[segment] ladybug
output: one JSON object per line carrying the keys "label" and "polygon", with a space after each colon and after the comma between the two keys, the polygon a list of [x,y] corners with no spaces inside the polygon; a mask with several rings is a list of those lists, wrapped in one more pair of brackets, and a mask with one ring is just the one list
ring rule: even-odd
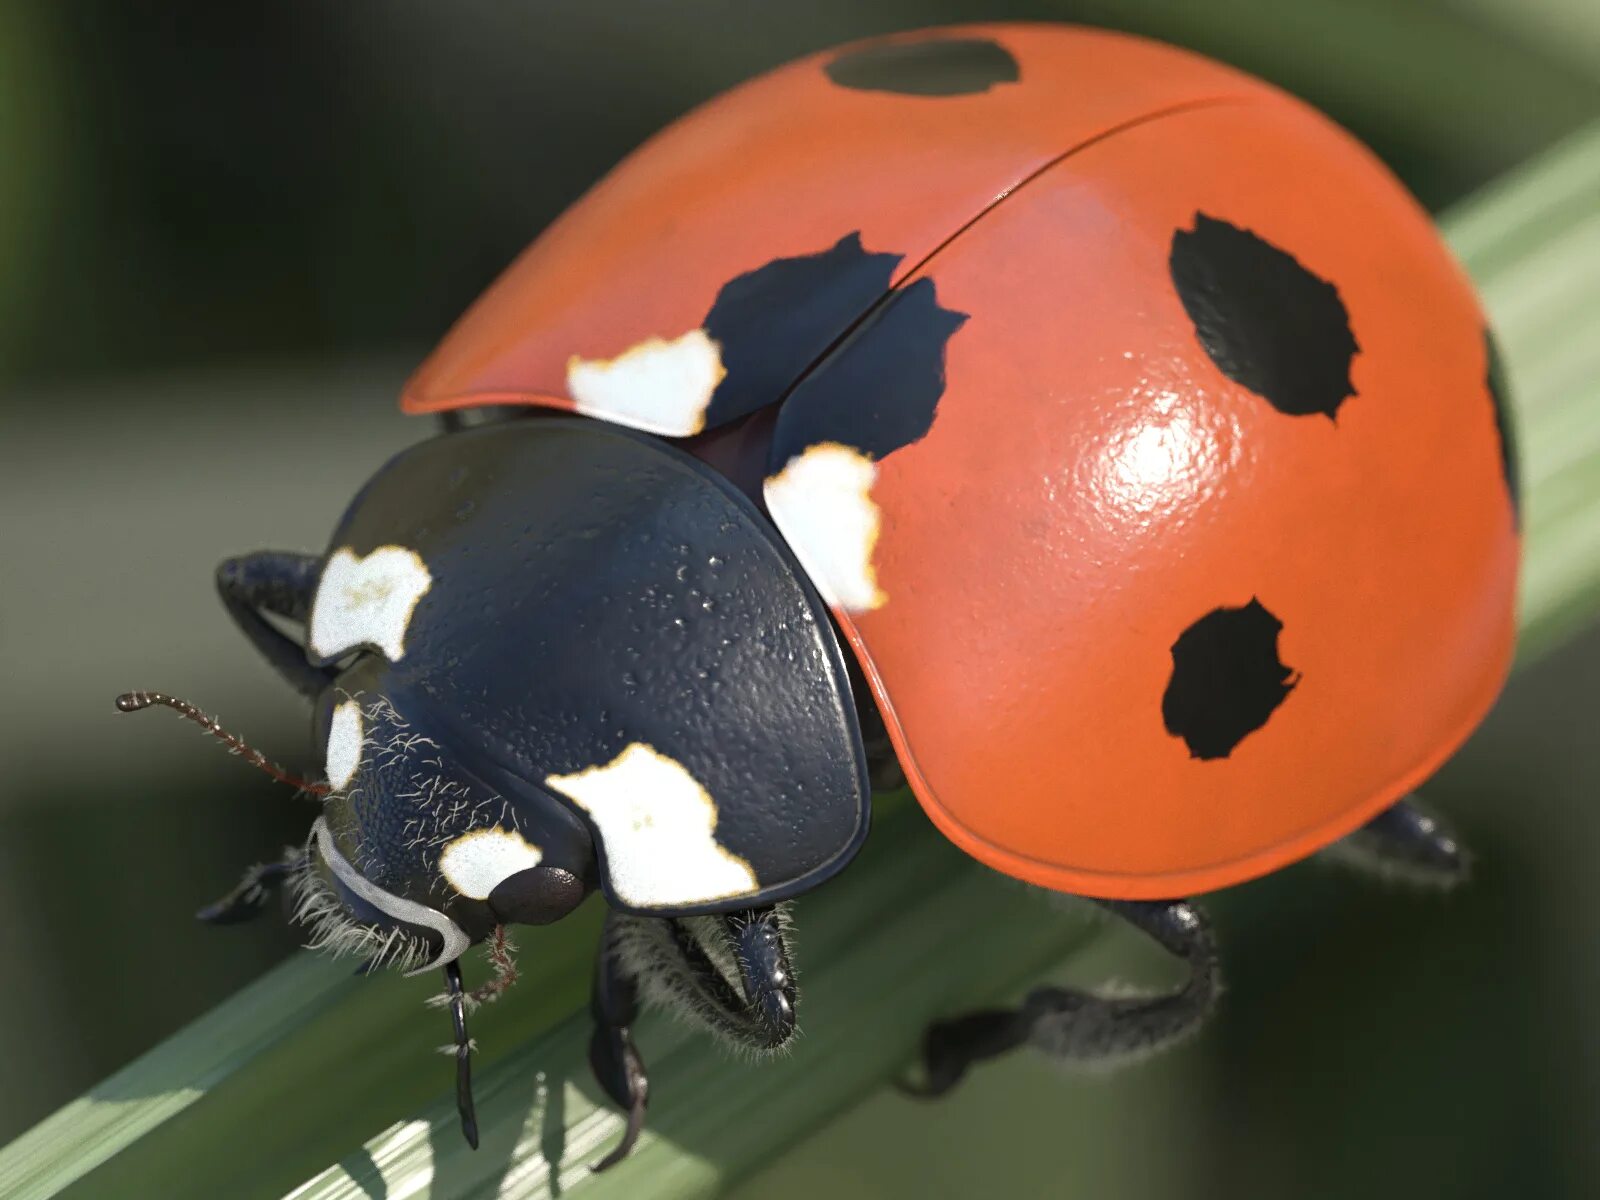
{"label": "ladybug", "polygon": [[[390,460],[357,494],[322,555],[264,552],[225,561],[216,578],[225,605],[256,649],[314,705],[322,807],[303,848],[250,874],[203,918],[241,920],[286,882],[315,944],[412,971],[443,969],[455,1023],[462,1127],[475,1144],[460,956],[485,942],[497,971],[476,997],[494,996],[514,975],[506,927],[556,922],[597,891],[609,908],[594,983],[593,1069],[629,1119],[615,1163],[640,1135],[649,1076],[630,1033],[641,1000],[676,1005],[733,1042],[770,1051],[796,1031],[786,903],[844,870],[866,837],[872,787],[906,781],[938,829],[983,864],[1042,889],[1083,897],[1127,920],[1188,966],[1182,986],[1150,997],[1040,987],[1017,1007],[949,1017],[926,1032],[921,1092],[945,1092],[975,1063],[1028,1043],[1063,1060],[1100,1061],[1160,1047],[1197,1028],[1219,994],[1214,934],[1191,894],[1232,886],[1335,845],[1381,871],[1447,883],[1467,862],[1449,829],[1408,799],[1478,724],[1502,685],[1512,652],[1519,539],[1513,448],[1483,314],[1426,215],[1367,150],[1298,100],[1214,62],[1145,40],[1070,27],[1000,24],[900,34],[803,58],[714,100],[647,142],[549,228],[460,321],[406,386],[405,411],[438,414],[445,431]],[[123,708],[168,704],[246,749],[180,700],[134,692]]]}

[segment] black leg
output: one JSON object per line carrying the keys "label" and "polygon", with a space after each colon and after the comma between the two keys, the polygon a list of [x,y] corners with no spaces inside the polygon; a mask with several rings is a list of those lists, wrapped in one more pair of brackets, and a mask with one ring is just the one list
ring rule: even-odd
{"label": "black leg", "polygon": [[456,1079],[457,1101],[462,1133],[469,1146],[475,1150],[479,1147],[479,1134],[472,1091],[470,1062],[471,1044],[466,1025],[465,998],[459,962],[453,960],[444,967],[454,1035],[454,1051],[457,1064]]}
{"label": "black leg", "polygon": [[211,924],[226,925],[244,922],[259,916],[283,882],[304,865],[303,852],[296,851],[280,861],[252,866],[244,874],[238,885],[218,901],[204,907],[196,913],[197,919]]}
{"label": "black leg", "polygon": [[[777,909],[764,908],[723,915],[692,924],[679,920],[663,921],[671,949],[654,966],[655,978],[646,978],[668,1003],[686,1008],[711,1030],[747,1049],[772,1052],[788,1041],[796,1026],[796,988]],[[724,957],[739,975],[740,987],[736,990],[712,956]]]}
{"label": "black leg", "polygon": [[723,926],[732,940],[740,973],[745,1002],[742,1011],[748,1014],[746,1041],[757,1049],[776,1050],[785,1044],[794,1033],[797,1022],[797,991],[779,911],[773,907],[731,913],[723,918]]}
{"label": "black leg", "polygon": [[1192,902],[1097,901],[1103,908],[1125,919],[1185,963],[1189,973],[1186,982],[1175,991],[1143,996],[1112,996],[1058,987],[1037,987],[1017,1009],[982,1010],[931,1024],[922,1042],[926,1081],[905,1089],[922,1096],[939,1096],[958,1084],[972,1065],[1029,1044],[1055,1059],[1089,1064],[1104,1063],[1160,1049],[1197,1030],[1214,1007],[1220,988],[1214,939],[1207,918]]}
{"label": "black leg", "polygon": [[1411,798],[1398,802],[1328,850],[1329,857],[1382,877],[1425,886],[1451,887],[1468,877],[1471,858],[1447,823]]}
{"label": "black leg", "polygon": [[304,647],[271,624],[263,614],[269,613],[302,623],[307,620],[322,565],[319,557],[287,552],[263,551],[223,561],[216,571],[217,590],[230,615],[262,656],[300,693],[314,697],[328,685],[332,675],[307,663]]}
{"label": "black leg", "polygon": [[525,405],[510,404],[506,405],[484,405],[466,409],[458,409],[442,411],[436,414],[438,431],[443,435],[488,425],[533,418],[543,415],[567,416],[571,414],[534,408]]}
{"label": "black leg", "polygon": [[649,1099],[649,1084],[647,1070],[633,1042],[631,1028],[639,1012],[637,982],[624,965],[623,954],[608,919],[597,961],[591,1003],[595,1025],[588,1050],[592,1071],[609,1098],[628,1114],[626,1128],[618,1145],[592,1168],[600,1172],[623,1160],[631,1152],[642,1131]]}
{"label": "black leg", "polygon": [[644,918],[615,912],[609,913],[598,964],[592,1008],[597,1023],[589,1054],[597,1079],[610,1097],[630,1115],[622,1142],[594,1168],[600,1171],[622,1160],[633,1147],[642,1129],[648,1097],[648,1073],[630,1038],[641,989],[648,1000],[684,1012],[714,1032],[747,1049],[772,1052],[786,1043],[795,1031],[797,995],[780,912],[772,907],[685,920]]}

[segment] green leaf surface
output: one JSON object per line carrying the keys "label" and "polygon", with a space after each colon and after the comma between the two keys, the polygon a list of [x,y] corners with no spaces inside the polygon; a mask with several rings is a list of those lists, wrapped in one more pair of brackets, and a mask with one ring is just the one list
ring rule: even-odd
{"label": "green leaf surface", "polygon": [[[449,1032],[441,1016],[420,1004],[433,987],[424,980],[352,980],[348,967],[302,956],[288,962],[0,1151],[0,1195],[21,1200],[49,1197],[345,1197],[484,1196],[685,1197],[710,1195],[904,1069],[918,1031],[930,1017],[1002,995],[1062,957],[1086,935],[1081,922],[1045,920],[1027,892],[979,867],[944,842],[901,795],[881,803],[874,834],[857,867],[798,905],[798,961],[807,1031],[792,1056],[756,1067],[718,1052],[702,1036],[650,1017],[638,1034],[654,1078],[652,1124],[636,1155],[613,1172],[595,1177],[586,1168],[614,1139],[622,1125],[587,1078],[584,1001],[600,912],[595,903],[555,927],[522,933],[524,976],[510,1000],[475,1014],[483,1148],[474,1155],[458,1139],[448,1063],[425,1052]],[[1527,566],[1523,595],[1524,657],[1550,650],[1595,616],[1600,580],[1600,277],[1600,126],[1565,143],[1445,219],[1448,235],[1479,282],[1506,351],[1526,489]]]}
{"label": "green leaf surface", "polygon": [[1600,169],[1600,124],[1567,139],[1529,166],[1484,191],[1445,217],[1444,233],[1478,285],[1501,344],[1510,385],[1523,484],[1526,549],[1521,591],[1522,627],[1518,653],[1525,659],[1544,653],[1594,618],[1600,579],[1600,341]]}

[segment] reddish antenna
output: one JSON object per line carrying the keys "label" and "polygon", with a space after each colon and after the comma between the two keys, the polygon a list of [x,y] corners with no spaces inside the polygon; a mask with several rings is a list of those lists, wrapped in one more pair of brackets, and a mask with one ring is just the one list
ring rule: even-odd
{"label": "reddish antenna", "polygon": [[127,713],[136,712],[158,705],[170,708],[228,746],[230,752],[263,771],[278,781],[318,796],[327,795],[331,790],[328,784],[307,781],[289,773],[240,738],[224,730],[216,718],[209,716],[188,702],[158,692],[135,691],[119,695],[116,700],[117,710]]}

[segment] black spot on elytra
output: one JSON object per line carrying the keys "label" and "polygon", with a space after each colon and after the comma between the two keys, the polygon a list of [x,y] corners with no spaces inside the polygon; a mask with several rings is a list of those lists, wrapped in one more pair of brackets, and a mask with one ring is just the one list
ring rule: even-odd
{"label": "black spot on elytra", "polygon": [[1175,230],[1168,261],[1173,283],[1206,353],[1225,376],[1267,400],[1281,413],[1298,416],[1321,413],[1333,419],[1344,400],[1355,394],[1349,373],[1359,347],[1350,327],[1348,313],[1334,285],[1305,268],[1291,255],[1248,230],[1197,212],[1193,230]]}
{"label": "black spot on elytra", "polygon": [[1520,528],[1521,492],[1516,439],[1508,405],[1505,375],[1498,345],[1491,331],[1486,328],[1484,332],[1487,364],[1486,386],[1492,403],[1499,441],[1503,474],[1512,507],[1514,519]]}
{"label": "black spot on elytra", "polygon": [[904,95],[936,97],[980,94],[1001,83],[1016,83],[1021,76],[1016,59],[994,40],[977,38],[944,38],[921,41],[879,44],[841,54],[826,64],[823,70],[836,85],[855,90],[887,92]]}
{"label": "black spot on elytra", "polygon": [[1254,598],[1244,607],[1215,609],[1184,630],[1172,647],[1173,671],[1162,700],[1162,713],[1167,732],[1186,741],[1191,756],[1200,759],[1226,758],[1245,736],[1262,727],[1299,680],[1279,658],[1278,639],[1283,623]]}
{"label": "black spot on elytra", "polygon": [[715,428],[776,400],[855,319],[886,293],[902,255],[865,252],[859,233],[850,233],[829,249],[812,255],[782,258],[734,278],[722,287],[703,324],[709,337],[719,343],[725,376],[713,394],[706,413],[706,426]]}
{"label": "black spot on elytra", "polygon": [[924,276],[893,294],[789,397],[781,411],[773,442],[773,468],[780,469],[793,456],[816,444],[834,442],[854,447],[876,460],[927,435],[945,387],[945,352],[948,339],[966,322],[968,315],[940,307],[933,279]]}

